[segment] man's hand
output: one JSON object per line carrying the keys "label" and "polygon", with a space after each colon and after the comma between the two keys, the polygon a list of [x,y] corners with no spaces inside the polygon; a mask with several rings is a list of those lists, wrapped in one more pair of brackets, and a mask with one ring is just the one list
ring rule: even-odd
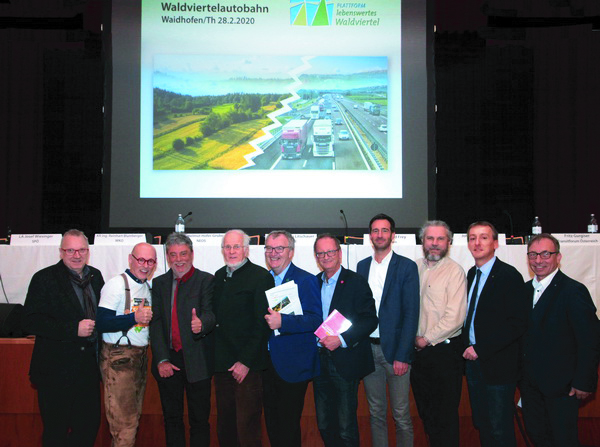
{"label": "man's hand", "polygon": [[341,346],[341,341],[338,336],[327,336],[319,340],[322,346],[331,351],[333,351]]}
{"label": "man's hand", "polygon": [[90,319],[84,319],[79,322],[78,327],[78,336],[83,338],[88,337],[91,335],[94,329],[95,325],[95,321]]}
{"label": "man's hand", "polygon": [[402,362],[394,360],[393,364],[394,374],[398,376],[402,376],[408,372],[409,364],[407,363]]}
{"label": "man's hand", "polygon": [[571,389],[569,393],[569,396],[571,396],[575,395],[577,399],[581,400],[585,399],[591,395],[592,393],[579,390],[575,388],[571,387]]}
{"label": "man's hand", "polygon": [[279,312],[275,311],[270,308],[268,308],[268,313],[264,317],[270,329],[274,330],[277,329],[281,328],[281,315]]}
{"label": "man's hand", "polygon": [[149,324],[152,318],[153,314],[152,315],[152,310],[150,307],[146,307],[142,305],[138,309],[135,313],[135,319],[136,323],[145,325]]}
{"label": "man's hand", "polygon": [[230,368],[227,370],[232,372],[232,375],[235,380],[240,384],[241,384],[247,375],[249,371],[249,368],[240,362],[238,361]]}
{"label": "man's hand", "polygon": [[167,378],[173,376],[175,371],[179,371],[180,369],[171,363],[167,361],[158,364],[157,367],[160,377],[165,378]]}
{"label": "man's hand", "polygon": [[191,329],[194,334],[197,334],[201,332],[202,328],[202,321],[197,317],[196,310],[194,307],[192,310],[191,327]]}
{"label": "man's hand", "polygon": [[415,339],[415,348],[416,346],[417,350],[421,350],[428,346],[429,346],[429,342],[425,338],[421,336],[417,336]]}
{"label": "man's hand", "polygon": [[473,346],[470,346],[464,351],[463,356],[466,360],[476,360],[478,357],[477,353],[475,351]]}

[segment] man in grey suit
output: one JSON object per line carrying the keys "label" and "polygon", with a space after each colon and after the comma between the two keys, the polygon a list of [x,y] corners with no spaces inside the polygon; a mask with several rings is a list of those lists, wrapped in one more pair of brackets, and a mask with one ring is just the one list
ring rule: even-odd
{"label": "man in grey suit", "polygon": [[166,437],[166,445],[170,447],[185,447],[185,430],[183,420],[183,395],[185,390],[188,407],[190,430],[190,446],[210,446],[210,429],[209,424],[211,385],[211,379],[214,369],[212,354],[213,350],[211,332],[215,325],[215,317],[212,308],[213,286],[213,276],[193,267],[194,254],[191,239],[182,233],[172,233],[166,240],[166,252],[170,270],[153,281],[152,301],[154,309],[150,330],[151,344],[153,356],[152,372],[157,381],[162,405]]}

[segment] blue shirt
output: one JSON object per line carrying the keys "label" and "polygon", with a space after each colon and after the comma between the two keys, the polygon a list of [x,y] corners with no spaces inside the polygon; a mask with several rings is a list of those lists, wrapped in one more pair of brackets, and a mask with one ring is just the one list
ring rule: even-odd
{"label": "blue shirt", "polygon": [[291,263],[291,261],[286,268],[278,275],[277,276],[273,270],[269,271],[273,277],[275,282],[275,286],[278,286],[282,284],[285,277],[290,267]]}
{"label": "blue shirt", "polygon": [[[341,271],[341,266],[336,273],[332,277],[328,279],[325,272],[322,273],[322,279],[323,281],[321,289],[321,294],[323,317],[324,321],[329,315],[329,308],[330,308],[333,296]],[[345,349],[347,346],[342,336],[338,335],[341,342],[341,346]]]}
{"label": "blue shirt", "polygon": [[[477,309],[480,294],[484,287],[490,272],[494,264],[496,258],[495,256],[477,270],[481,270],[481,275],[475,297],[475,306],[472,319],[472,322],[476,321],[475,320]],[[469,339],[471,346],[476,344],[475,332],[473,322],[471,324],[469,331]],[[468,298],[468,304],[467,309],[469,308],[473,294],[473,289],[475,285],[476,281],[476,276],[469,291]]]}

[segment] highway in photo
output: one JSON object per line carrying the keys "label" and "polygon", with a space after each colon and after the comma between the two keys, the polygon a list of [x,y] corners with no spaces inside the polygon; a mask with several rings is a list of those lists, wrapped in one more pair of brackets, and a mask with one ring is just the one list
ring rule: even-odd
{"label": "highway in photo", "polygon": [[[326,94],[321,100],[307,107],[295,110],[289,121],[307,127],[300,132],[305,148],[298,158],[290,159],[283,157],[281,136],[262,146],[264,153],[254,158],[255,166],[248,168],[265,170],[278,169],[298,170],[302,169],[319,170],[366,170],[387,168],[387,133],[382,126],[387,126],[387,109],[382,107],[379,115],[374,115],[365,109],[365,105],[345,98],[341,95]],[[331,134],[333,141],[333,154],[328,152],[328,156],[315,156],[315,127],[325,128],[325,134]],[[315,112],[315,105],[318,105],[319,112]],[[327,140],[328,137],[321,137],[320,141]]]}

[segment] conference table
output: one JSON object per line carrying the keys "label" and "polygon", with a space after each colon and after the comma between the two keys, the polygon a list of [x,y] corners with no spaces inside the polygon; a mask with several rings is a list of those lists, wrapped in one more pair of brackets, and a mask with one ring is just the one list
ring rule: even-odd
{"label": "conference table", "polygon": [[[0,339],[0,425],[0,445],[8,447],[36,446],[40,444],[42,428],[35,391],[28,380],[28,368],[34,342],[32,338]],[[57,246],[14,246],[0,245],[0,273],[7,300],[11,303],[24,303],[30,278],[35,272],[60,260]],[[582,282],[588,287],[597,307],[600,294],[598,279],[598,267],[600,260],[600,246],[561,246],[563,256],[561,268],[568,275]],[[165,445],[162,414],[156,381],[149,377],[136,445],[149,447]],[[131,246],[91,245],[89,264],[100,269],[106,281],[126,269]],[[600,402],[595,396],[580,409],[580,440],[583,445],[600,445]],[[308,388],[302,420],[302,446],[322,446],[316,423],[312,386]],[[478,435],[472,425],[466,383],[464,383],[459,411],[461,446],[469,447],[479,445]],[[224,265],[219,246],[195,246],[194,265],[199,269],[213,273]],[[526,246],[522,245],[499,246],[496,253],[499,258],[515,266],[525,279],[532,278],[527,266]],[[361,382],[359,390],[358,416],[361,445],[371,446],[368,407]],[[354,270],[358,261],[372,254],[372,247],[364,245],[343,245],[343,265]],[[294,263],[315,274],[319,271],[310,245],[296,245]],[[411,394],[410,407],[415,433],[415,447],[426,446],[427,441]],[[455,245],[449,255],[467,271],[474,263],[466,246]],[[393,248],[399,254],[415,260],[423,255],[419,245],[398,245]],[[110,447],[110,435],[104,415],[95,447]],[[155,276],[163,273],[168,269],[163,245],[156,245],[158,264]],[[264,267],[264,246],[252,245],[250,249],[250,260]],[[216,431],[216,408],[213,391],[211,415],[211,446],[217,446]],[[394,445],[393,420],[388,416],[390,445]],[[263,422],[263,445],[269,445]],[[526,446],[521,436],[517,433],[518,447]],[[7,302],[4,296],[0,296],[1,302]]]}

